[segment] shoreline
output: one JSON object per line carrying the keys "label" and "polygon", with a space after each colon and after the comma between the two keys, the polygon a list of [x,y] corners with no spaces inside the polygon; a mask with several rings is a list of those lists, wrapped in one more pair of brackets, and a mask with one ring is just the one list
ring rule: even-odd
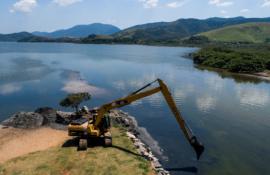
{"label": "shoreline", "polygon": [[[146,159],[151,162],[151,166],[154,171],[159,175],[170,175],[170,173],[164,169],[159,159],[155,156],[153,152],[153,148],[151,145],[147,144],[147,140],[149,140],[153,141],[157,143],[146,130],[139,127],[135,118],[131,116],[127,113],[122,111],[123,110],[113,110],[110,112],[110,116],[113,120],[113,122],[115,122],[127,130],[126,133],[129,138],[133,143],[139,153],[140,154]],[[154,145],[154,149],[159,148],[158,144]],[[160,152],[159,155],[162,156],[162,152]],[[145,137],[144,139],[142,138]]]}
{"label": "shoreline", "polygon": [[[31,134],[36,133],[32,131],[38,131],[46,128],[57,131],[62,132],[66,130],[69,122],[69,116],[73,113],[67,112],[57,111],[51,108],[44,107],[46,108],[40,108],[33,112],[19,112],[13,115],[2,122],[0,122],[0,130],[7,131],[5,132],[16,130],[25,132]],[[161,164],[159,159],[155,156],[153,152],[157,152],[161,157],[162,153],[157,143],[144,128],[139,127],[135,118],[131,116],[127,113],[120,110],[111,110],[109,113],[112,123],[117,126],[124,129],[127,137],[131,140],[137,151],[143,158],[150,162],[151,168],[155,171],[157,175],[170,175],[170,173],[163,168]],[[146,143],[146,140],[149,140],[153,142],[153,146]],[[14,144],[16,142],[16,138],[15,141],[13,139]]]}
{"label": "shoreline", "polygon": [[253,73],[243,73],[231,72],[225,69],[211,67],[198,64],[195,64],[194,62],[194,67],[200,70],[206,70],[212,72],[214,72],[221,75],[229,75],[228,77],[234,78],[235,77],[240,76],[244,78],[245,77],[246,77],[259,80],[262,81],[270,82],[270,71],[267,70],[263,72]]}
{"label": "shoreline", "polygon": [[[148,44],[132,43],[84,43],[68,42],[25,42],[24,42],[13,41],[8,43],[12,43],[43,43],[62,44],[66,44],[83,45],[104,45],[113,46],[117,45],[130,46],[141,46],[158,47],[166,47],[185,48],[199,48],[199,46],[197,45],[184,45],[186,44],[181,45],[159,44]],[[6,42],[4,41],[0,41],[1,43]]]}

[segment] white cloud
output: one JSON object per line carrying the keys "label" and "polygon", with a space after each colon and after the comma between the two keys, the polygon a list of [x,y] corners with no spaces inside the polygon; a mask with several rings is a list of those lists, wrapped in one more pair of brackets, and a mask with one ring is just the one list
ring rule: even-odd
{"label": "white cloud", "polygon": [[203,96],[198,98],[197,97],[196,103],[199,110],[203,112],[209,112],[211,110],[215,108],[217,101],[218,100],[211,96]]}
{"label": "white cloud", "polygon": [[160,93],[158,94],[154,94],[146,98],[146,99],[150,104],[150,105],[154,107],[159,107],[163,105],[161,104],[165,101],[164,100],[161,94]]}
{"label": "white cloud", "polygon": [[62,90],[68,93],[74,93],[87,92],[95,96],[103,95],[107,92],[104,89],[93,86],[88,84],[86,81],[82,80],[73,80],[66,82]]}
{"label": "white cloud", "polygon": [[249,87],[237,86],[236,89],[237,97],[239,98],[240,102],[242,105],[253,106],[264,106],[268,103],[270,99],[270,95],[268,91],[267,90],[258,88],[254,86]]}
{"label": "white cloud", "polygon": [[217,75],[216,75],[209,77],[205,79],[205,83],[210,87],[211,87],[211,90],[214,91],[219,92],[223,90],[225,85],[225,83],[223,79]]}
{"label": "white cloud", "polygon": [[176,8],[181,7],[187,3],[189,1],[185,0],[183,1],[175,1],[167,4],[167,7],[172,8]]}
{"label": "white cloud", "polygon": [[177,104],[184,101],[184,100],[187,96],[188,92],[184,91],[186,90],[178,89],[179,88],[175,89],[174,88],[173,95],[175,100]]}
{"label": "white cloud", "polygon": [[264,4],[263,2],[262,7],[270,7],[270,0],[264,0]]}
{"label": "white cloud", "polygon": [[242,13],[246,13],[250,11],[249,9],[241,9],[240,12]]}
{"label": "white cloud", "polygon": [[209,4],[214,5],[220,7],[225,7],[233,5],[235,3],[233,1],[221,0],[209,0]]}
{"label": "white cloud", "polygon": [[54,0],[52,1],[60,6],[66,6],[71,5],[78,2],[81,2],[83,0]]}
{"label": "white cloud", "polygon": [[19,86],[16,84],[11,83],[9,84],[0,85],[0,95],[6,95],[11,94],[17,92],[21,90],[21,86]]}
{"label": "white cloud", "polygon": [[229,13],[225,10],[221,10],[220,13],[222,14],[226,14]]}
{"label": "white cloud", "polygon": [[144,8],[153,8],[157,7],[157,6],[159,2],[159,0],[138,0],[143,3]]}
{"label": "white cloud", "polygon": [[10,10],[10,12],[17,12],[15,11],[24,12],[31,12],[34,7],[36,7],[37,3],[37,1],[35,0],[20,0],[16,2]]}

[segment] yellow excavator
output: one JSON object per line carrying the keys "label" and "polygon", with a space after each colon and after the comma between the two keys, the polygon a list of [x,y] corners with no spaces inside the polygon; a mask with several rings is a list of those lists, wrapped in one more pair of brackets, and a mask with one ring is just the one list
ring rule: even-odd
{"label": "yellow excavator", "polygon": [[[68,127],[69,136],[79,136],[80,138],[78,147],[81,151],[87,149],[88,143],[88,137],[100,137],[104,139],[105,146],[112,146],[112,139],[110,131],[110,120],[109,115],[107,115],[110,110],[128,105],[135,101],[154,94],[160,92],[162,93],[171,110],[174,115],[177,122],[180,128],[183,132],[185,137],[196,152],[197,159],[199,159],[204,150],[204,147],[198,140],[186,123],[177,107],[169,90],[165,83],[161,79],[157,79],[125,97],[116,100],[89,111],[89,112],[85,113],[84,117],[78,119],[71,122]],[[148,87],[157,82],[159,86],[144,90]]]}

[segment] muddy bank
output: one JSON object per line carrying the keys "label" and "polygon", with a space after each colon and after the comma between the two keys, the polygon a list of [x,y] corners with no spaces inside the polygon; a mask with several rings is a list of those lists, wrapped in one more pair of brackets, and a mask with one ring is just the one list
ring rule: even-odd
{"label": "muddy bank", "polygon": [[[52,108],[46,107],[37,109],[35,112],[19,112],[13,115],[9,118],[1,123],[0,128],[1,133],[0,136],[0,143],[8,141],[14,143],[19,143],[16,139],[18,134],[15,134],[14,130],[21,131],[23,138],[26,138],[21,140],[24,143],[30,143],[25,145],[25,150],[18,153],[13,154],[9,156],[0,158],[0,162],[15,157],[31,152],[32,149],[26,149],[27,147],[31,148],[38,148],[34,151],[45,149],[42,145],[47,143],[53,133],[51,132],[45,132],[41,138],[43,137],[44,142],[41,143],[41,146],[33,146],[36,144],[30,145],[34,140],[39,139],[40,135],[38,134],[35,136],[38,138],[30,137],[28,136],[32,133],[36,133],[41,132],[40,130],[44,130],[44,126],[48,129],[55,130],[66,130],[67,126],[72,120],[74,114],[70,112],[66,112],[58,111]],[[137,150],[143,157],[151,162],[152,168],[156,171],[158,175],[169,175],[169,172],[164,170],[157,157],[152,153],[154,152],[160,156],[162,156],[162,150],[159,146],[157,142],[152,138],[145,128],[139,127],[135,118],[126,113],[122,111],[116,110],[112,110],[109,114],[113,124],[120,126],[126,129],[126,133],[133,143]],[[67,135],[66,131],[60,131],[66,135],[61,137],[67,139]],[[4,136],[10,133],[9,135],[14,135],[13,139]],[[6,148],[10,147],[8,143]],[[4,154],[5,149],[2,149]],[[46,145],[51,146],[50,143]],[[1,152],[1,146],[0,148],[0,154]],[[44,138],[45,136],[49,138]],[[28,141],[25,139],[28,138]]]}

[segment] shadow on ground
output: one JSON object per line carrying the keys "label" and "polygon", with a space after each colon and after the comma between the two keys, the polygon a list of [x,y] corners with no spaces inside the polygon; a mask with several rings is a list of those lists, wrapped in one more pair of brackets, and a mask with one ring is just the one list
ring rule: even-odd
{"label": "shadow on ground", "polygon": [[[104,147],[105,148],[104,144],[104,140],[101,138],[89,138],[88,141],[88,148],[100,147]],[[79,137],[75,137],[73,138],[68,140],[61,146],[64,147],[76,147],[78,151],[82,151],[78,149],[79,139]],[[143,157],[143,156],[135,152],[129,150],[120,146],[112,144],[111,148],[117,149],[124,152],[131,154],[135,156]]]}

